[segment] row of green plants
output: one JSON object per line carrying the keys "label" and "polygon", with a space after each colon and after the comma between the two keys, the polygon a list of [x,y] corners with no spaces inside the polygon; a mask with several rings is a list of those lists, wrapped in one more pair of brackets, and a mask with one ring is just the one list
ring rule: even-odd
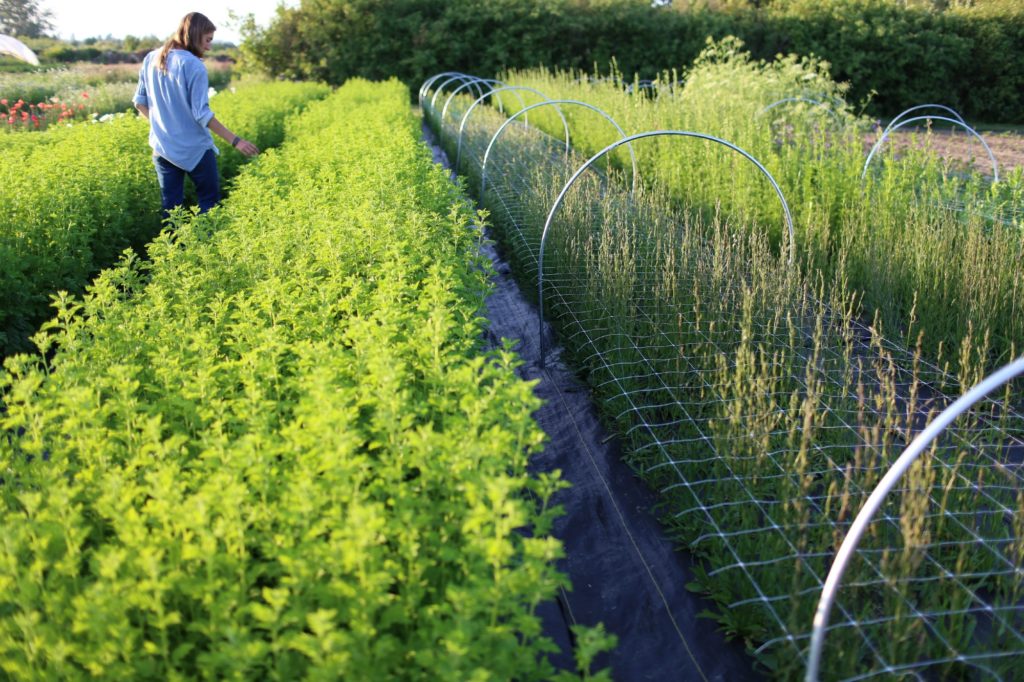
{"label": "row of green plants", "polygon": [[[544,253],[545,319],[555,326],[569,362],[590,382],[607,425],[622,439],[626,459],[659,494],[661,516],[672,537],[698,558],[692,589],[710,597],[717,607],[708,614],[728,633],[743,640],[762,667],[776,679],[804,678],[812,621],[825,575],[858,509],[907,443],[955,396],[982,379],[994,354],[992,334],[964,333],[961,342],[928,355],[930,329],[914,310],[901,328],[890,327],[849,281],[846,267],[825,271],[806,252],[810,193],[795,201],[801,257],[791,266],[781,245],[779,200],[771,195],[760,205],[734,200],[755,194],[741,164],[721,161],[719,151],[692,140],[666,140],[661,163],[678,157],[691,163],[628,192],[630,177],[621,160],[581,177],[553,221]],[[962,419],[912,468],[873,523],[845,577],[826,640],[823,679],[879,675],[944,679],[1013,678],[1024,648],[1024,483],[1014,459],[1024,433],[1024,418],[1012,409],[1022,382]],[[557,136],[514,125],[488,158],[486,192],[481,195],[526,291],[537,291],[539,236],[561,186],[589,154],[562,154]],[[553,98],[571,93],[612,111],[628,132],[650,109],[669,109],[673,101],[626,99],[619,87],[573,83],[571,77],[534,74],[531,83]],[[505,117],[489,107],[474,112],[459,153],[469,189],[480,190],[482,152]],[[787,90],[770,71],[737,84],[719,71],[717,92],[700,77],[708,122],[748,94]],[[588,145],[600,135],[618,137],[607,121],[565,105],[575,138]],[[441,123],[439,106],[425,112],[455,158],[459,112]],[[805,115],[823,129],[819,111],[797,111],[773,131],[776,138],[789,136]],[[722,205],[679,190],[713,182]],[[635,149],[650,181],[652,154],[637,143]],[[764,145],[778,157],[795,144],[787,138]],[[536,109],[530,113],[530,126],[555,126]],[[787,170],[769,157],[766,164],[783,179]],[[826,162],[801,169],[813,178]],[[807,75],[806,68],[794,62],[786,68]],[[515,97],[505,97],[506,110],[516,110]],[[723,67],[710,63],[708,77]]]}
{"label": "row of green plants", "polygon": [[[31,135],[10,135],[0,143],[0,318],[0,356],[32,348],[29,339],[41,322],[50,317],[50,297],[61,290],[80,294],[91,276],[114,263],[124,248],[131,246],[140,251],[160,231],[161,203],[148,141],[148,123],[140,117],[130,114],[97,124],[85,123],[57,127]],[[313,100],[324,97],[331,89],[320,83],[263,83],[217,95],[211,103],[219,118],[263,149],[282,143],[286,116]],[[244,158],[219,138],[221,172],[225,180],[235,177]]]}
{"label": "row of green plants", "polygon": [[[627,133],[664,129],[696,131],[729,140],[758,158],[780,184],[794,216],[798,258],[806,271],[821,271],[827,279],[845,278],[862,297],[869,320],[876,309],[889,330],[906,335],[913,317],[926,333],[925,354],[933,360],[955,348],[970,334],[972,344],[989,335],[992,365],[1006,360],[1024,335],[1024,276],[1019,267],[1023,229],[1024,170],[1002,170],[999,183],[926,150],[929,131],[919,133],[920,142],[894,156],[891,143],[876,156],[862,180],[866,151],[880,131],[843,101],[846,87],[833,82],[821,61],[790,56],[773,62],[754,61],[737,39],[710,44],[679,85],[677,74],[664,73],[657,88],[626,92],[620,75],[534,70],[502,73],[502,81],[534,88],[555,99],[580,99],[609,113]],[[661,188],[682,204],[701,207],[709,215],[719,206],[756,230],[768,230],[777,246],[784,240],[783,215],[773,188],[752,164],[718,145],[690,140],[637,141],[634,146],[643,182]],[[591,155],[618,138],[617,131],[597,115],[580,107],[563,107],[576,149]],[[550,108],[531,114],[531,122],[561,138],[563,125]],[[521,106],[509,93],[502,95],[505,108],[513,112]],[[765,110],[785,97],[811,100],[790,102]],[[623,169],[629,157],[621,150],[615,158]],[[987,160],[982,146],[974,144],[975,154]]]}
{"label": "row of green plants", "polygon": [[[544,656],[554,646],[543,634],[535,608],[567,583],[553,564],[563,551],[549,530],[557,512],[550,496],[564,485],[555,474],[529,478],[526,461],[544,439],[530,415],[539,401],[513,371],[518,359],[508,350],[483,351],[481,308],[489,286],[473,210],[423,146],[404,85],[353,81],[286,122],[286,142],[246,167],[224,205],[200,216],[181,211],[149,247],[149,262],[127,251],[117,266],[101,274],[82,298],[60,295],[56,315],[34,339],[49,360],[21,354],[5,360],[0,471],[0,671],[11,679],[99,677],[181,679],[546,679],[558,677]],[[580,632],[585,651],[601,648],[602,635]]]}

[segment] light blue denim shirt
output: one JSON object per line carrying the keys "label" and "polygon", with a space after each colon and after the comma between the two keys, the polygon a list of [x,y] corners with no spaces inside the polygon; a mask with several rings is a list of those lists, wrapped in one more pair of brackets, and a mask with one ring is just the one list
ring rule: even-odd
{"label": "light blue denim shirt", "polygon": [[160,71],[157,65],[159,50],[151,51],[145,58],[139,75],[139,79],[133,102],[148,107],[150,126],[149,143],[155,153],[186,171],[192,171],[210,148],[219,153],[207,126],[214,115],[209,106],[207,70],[202,61],[190,52],[176,49],[168,53],[165,72]]}

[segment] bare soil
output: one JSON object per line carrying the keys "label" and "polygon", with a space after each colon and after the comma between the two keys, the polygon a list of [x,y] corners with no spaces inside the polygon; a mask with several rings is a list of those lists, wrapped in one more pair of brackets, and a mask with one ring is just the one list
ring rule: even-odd
{"label": "bare soil", "polygon": [[[892,144],[897,150],[907,149],[912,145],[935,150],[940,156],[956,160],[987,175],[992,175],[992,165],[987,154],[977,138],[963,131],[934,129],[927,135],[924,129],[911,130],[901,129],[890,135],[886,145]],[[1024,167],[1024,134],[1017,132],[988,133],[979,131],[995,157],[1001,174],[1014,168]],[[873,132],[865,136],[865,149],[869,150],[877,139],[879,133]]]}

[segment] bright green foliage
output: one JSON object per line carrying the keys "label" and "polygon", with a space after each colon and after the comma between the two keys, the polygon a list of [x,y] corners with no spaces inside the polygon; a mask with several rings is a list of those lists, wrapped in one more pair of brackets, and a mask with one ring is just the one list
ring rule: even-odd
{"label": "bright green foliage", "polygon": [[16,679],[99,676],[109,678],[527,680],[551,676],[534,607],[565,582],[552,566],[563,550],[550,533],[554,479],[531,482],[524,468],[543,440],[529,413],[539,405],[528,384],[515,379],[511,352],[479,353],[482,302],[488,286],[471,210],[440,168],[431,165],[402,85],[352,82],[289,122],[288,142],[246,167],[224,205],[202,216],[181,215],[150,247],[148,265],[130,255],[99,277],[82,300],[61,296],[57,315],[38,342],[57,351],[45,366],[23,355],[7,359],[0,449],[0,674]]}
{"label": "bright green foliage", "polygon": [[[330,87],[321,83],[271,82],[258,81],[251,83],[244,82],[240,85],[216,94],[210,101],[211,107],[220,121],[239,135],[253,142],[262,149],[280,145],[284,138],[285,122],[289,115],[303,108],[307,102],[325,97],[330,91]],[[245,158],[231,147],[229,142],[214,135],[214,140],[221,153],[218,161],[222,178],[227,179],[236,175]]]}
{"label": "bright green foliage", "polygon": [[[100,269],[113,264],[124,248],[140,249],[157,234],[160,224],[160,196],[154,171],[146,121],[133,115],[102,123],[87,123],[30,134],[4,136],[0,161],[0,356],[29,348],[28,338],[49,314],[48,298],[57,291],[81,292],[89,278]],[[283,136],[284,119],[304,102],[327,95],[327,86],[316,84],[272,83],[220,94],[211,103],[222,122],[244,134],[261,148],[279,144]],[[242,157],[236,150],[223,151],[219,164],[226,179],[236,174]]]}

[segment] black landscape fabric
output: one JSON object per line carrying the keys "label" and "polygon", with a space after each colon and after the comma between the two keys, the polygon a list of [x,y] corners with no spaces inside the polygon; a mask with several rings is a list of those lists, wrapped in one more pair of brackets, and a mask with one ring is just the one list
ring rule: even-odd
{"label": "black landscape fabric", "polygon": [[[554,526],[554,534],[563,542],[566,554],[559,567],[570,578],[573,588],[542,608],[546,632],[562,649],[552,660],[559,668],[574,669],[570,624],[595,625],[602,621],[607,631],[618,636],[618,647],[595,660],[594,670],[610,666],[613,679],[627,682],[653,680],[716,680],[732,682],[764,679],[753,670],[753,663],[739,642],[728,642],[713,621],[697,615],[713,605],[684,587],[692,580],[691,557],[668,540],[652,512],[657,497],[619,458],[617,439],[610,439],[598,419],[589,392],[558,359],[558,348],[549,349],[544,367],[540,366],[540,333],[536,308],[525,300],[509,270],[492,244],[482,247],[495,268],[495,292],[487,299],[488,343],[499,348],[503,338],[518,341],[515,349],[525,363],[517,370],[523,378],[540,380],[534,392],[546,402],[533,416],[549,437],[543,453],[533,459],[532,469],[537,472],[559,469],[572,487],[558,493],[553,501],[566,509]],[[432,143],[435,161],[450,168],[443,152]],[[432,140],[431,131],[424,125],[425,138]]]}

